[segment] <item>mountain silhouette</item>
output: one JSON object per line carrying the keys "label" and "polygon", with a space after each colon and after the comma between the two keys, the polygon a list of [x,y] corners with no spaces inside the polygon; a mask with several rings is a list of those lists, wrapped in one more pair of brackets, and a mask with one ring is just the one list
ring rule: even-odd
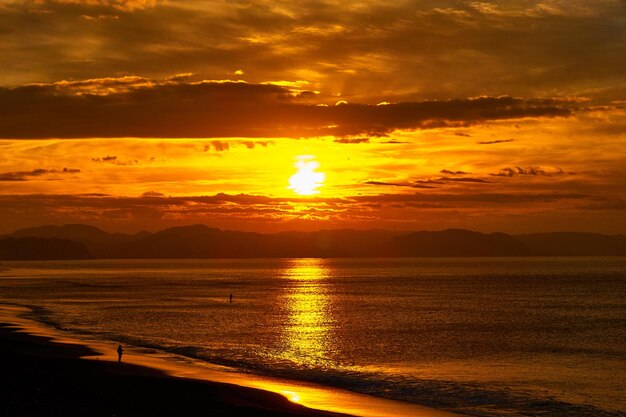
{"label": "mountain silhouette", "polygon": [[626,236],[566,232],[513,235],[498,233],[488,234],[460,229],[451,229],[439,231],[401,232],[378,230],[324,230],[313,232],[285,232],[270,234],[222,230],[199,224],[169,228],[155,233],[141,232],[136,234],[110,233],[89,225],[73,224],[61,226],[49,225],[18,230],[11,234],[0,238],[0,258],[5,259],[87,259],[92,257],[102,259],[171,259],[318,257],[476,257],[517,256],[626,256]]}
{"label": "mountain silhouette", "polygon": [[61,226],[49,225],[20,229],[8,236],[15,237],[30,237],[53,238],[68,240],[80,243],[88,250],[91,255],[97,258],[116,258],[119,251],[118,247],[124,243],[143,238],[151,234],[147,232],[143,232],[133,235],[118,233],[112,233],[106,232],[94,226],[81,224],[69,224]]}
{"label": "mountain silhouette", "polygon": [[529,256],[534,252],[524,243],[509,235],[501,233],[486,234],[460,229],[450,229],[443,231],[435,232],[427,231],[411,233],[394,238],[390,243],[391,255],[396,256],[442,257],[485,256]]}
{"label": "mountain silhouette", "polygon": [[560,232],[555,233],[543,233],[529,234],[516,236],[516,239],[524,243],[532,249],[534,253],[540,254],[544,256],[626,256],[626,236],[622,235],[607,235],[592,233]]}

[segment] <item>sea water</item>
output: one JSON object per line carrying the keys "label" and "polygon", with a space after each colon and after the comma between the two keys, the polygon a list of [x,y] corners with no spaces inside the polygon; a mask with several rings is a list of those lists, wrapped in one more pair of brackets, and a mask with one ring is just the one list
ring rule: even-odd
{"label": "sea water", "polygon": [[67,330],[144,347],[156,348],[257,374],[314,382],[387,398],[397,399],[476,416],[626,416],[626,258],[461,258],[217,260],[141,260],[26,262],[6,262],[0,266],[0,302],[33,307],[39,318]]}

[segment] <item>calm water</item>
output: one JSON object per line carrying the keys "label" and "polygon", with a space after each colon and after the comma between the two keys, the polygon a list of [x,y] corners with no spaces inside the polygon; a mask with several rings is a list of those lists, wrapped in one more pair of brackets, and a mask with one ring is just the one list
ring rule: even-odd
{"label": "calm water", "polygon": [[[0,301],[42,307],[41,317],[68,329],[137,345],[159,348],[256,373],[318,382],[370,394],[409,401],[477,416],[626,416],[626,258],[458,259],[337,260],[323,259],[167,261],[105,261],[4,263],[0,276]],[[228,303],[228,294],[234,293],[234,303]]]}

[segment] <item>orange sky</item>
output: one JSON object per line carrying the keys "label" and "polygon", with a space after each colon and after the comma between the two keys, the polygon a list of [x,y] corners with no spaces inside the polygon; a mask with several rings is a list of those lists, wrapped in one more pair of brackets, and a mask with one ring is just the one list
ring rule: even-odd
{"label": "orange sky", "polygon": [[40,224],[87,223],[118,231],[155,230],[174,225],[202,223],[221,228],[264,231],[333,228],[439,229],[458,227],[481,231],[528,232],[563,230],[626,233],[626,3],[620,0],[468,1],[248,1],[0,0],[0,233]]}

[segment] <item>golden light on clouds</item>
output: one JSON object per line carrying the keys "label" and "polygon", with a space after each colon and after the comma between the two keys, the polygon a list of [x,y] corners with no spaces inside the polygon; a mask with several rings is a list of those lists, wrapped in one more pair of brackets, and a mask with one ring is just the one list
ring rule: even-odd
{"label": "golden light on clouds", "polygon": [[222,228],[263,231],[345,228],[429,229],[456,228],[514,232],[568,230],[626,233],[626,169],[623,162],[626,145],[626,62],[623,58],[626,3],[615,1],[452,2],[446,7],[425,2],[325,2],[324,8],[314,3],[222,2],[215,0],[168,2],[148,0],[13,0],[0,7],[2,66],[0,73],[0,215],[0,233],[44,223],[90,223],[110,230],[135,231],[196,223]]}
{"label": "golden light on clouds", "polygon": [[306,196],[320,193],[319,188],[324,185],[326,176],[325,173],[316,171],[321,165],[316,161],[314,156],[308,155],[299,155],[295,164],[297,172],[289,178],[289,184],[288,189],[292,190],[297,194]]}

